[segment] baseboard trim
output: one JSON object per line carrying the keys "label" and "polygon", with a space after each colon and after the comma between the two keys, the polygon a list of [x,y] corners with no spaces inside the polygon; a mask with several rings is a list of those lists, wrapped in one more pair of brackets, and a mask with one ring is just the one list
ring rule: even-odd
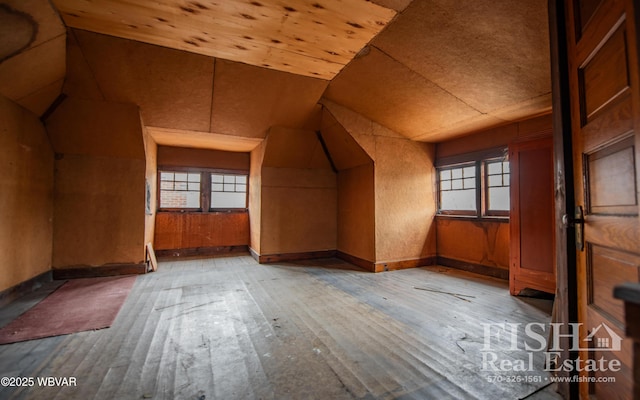
{"label": "baseboard trim", "polygon": [[363,259],[341,251],[337,251],[337,257],[341,259],[364,269],[371,272],[380,272],[398,270],[433,265],[435,264],[436,258],[434,256],[412,259],[399,260],[395,261],[375,262]]}
{"label": "baseboard trim", "polygon": [[108,264],[101,266],[76,266],[69,268],[56,269],[52,270],[53,280],[61,280],[81,278],[100,277],[123,275],[144,274],[147,272],[147,263],[132,263],[130,264]]}
{"label": "baseboard trim", "polygon": [[497,267],[490,266],[462,261],[445,257],[437,256],[437,264],[457,269],[505,280],[509,280],[509,273],[508,269],[504,269]]}
{"label": "baseboard trim", "polygon": [[436,256],[430,256],[428,257],[419,258],[413,259],[409,259],[394,261],[376,262],[374,268],[374,272],[378,272],[398,270],[421,267],[426,266],[435,265],[436,260]]}
{"label": "baseboard trim", "polygon": [[370,272],[375,272],[375,264],[373,261],[369,261],[361,258],[338,250],[335,255],[340,259],[347,262],[364,269]]}
{"label": "baseboard trim", "polygon": [[18,298],[33,292],[46,283],[52,282],[52,271],[49,270],[11,287],[8,288],[0,292],[0,307],[8,304]]}
{"label": "baseboard trim", "polygon": [[238,253],[246,253],[250,251],[248,245],[238,245],[236,246],[223,246],[209,247],[187,248],[183,249],[155,250],[156,257],[159,258],[184,257],[203,256],[211,256]]}
{"label": "baseboard trim", "polygon": [[255,261],[259,263],[259,257],[260,257],[259,253],[249,246],[248,249],[251,256]]}
{"label": "baseboard trim", "polygon": [[252,251],[252,255],[255,259],[256,255],[259,263],[269,263],[282,262],[304,260],[311,259],[336,257],[336,250],[322,250],[320,251],[303,252],[293,253],[284,253],[265,255],[258,255],[257,252],[254,256],[255,251]]}

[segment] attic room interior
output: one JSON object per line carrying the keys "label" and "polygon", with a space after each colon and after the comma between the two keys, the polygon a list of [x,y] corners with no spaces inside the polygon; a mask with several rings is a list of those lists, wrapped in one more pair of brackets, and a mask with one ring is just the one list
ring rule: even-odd
{"label": "attic room interior", "polygon": [[[0,0],[0,160],[6,171],[0,179],[0,398],[277,398],[640,399],[640,230],[639,211],[640,125],[639,9],[633,0],[467,1],[433,0]],[[103,323],[78,329],[83,316]]]}

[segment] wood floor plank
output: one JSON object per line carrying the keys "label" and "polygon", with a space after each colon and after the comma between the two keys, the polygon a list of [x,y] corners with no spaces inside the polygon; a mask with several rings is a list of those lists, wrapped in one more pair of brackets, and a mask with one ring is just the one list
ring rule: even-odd
{"label": "wood floor plank", "polygon": [[[247,254],[201,259],[161,260],[157,272],[140,276],[111,328],[46,339],[0,346],[0,375],[76,377],[78,387],[0,388],[0,398],[51,399],[89,398],[106,399],[279,399],[283,398],[382,399],[409,398],[470,399],[523,398],[543,388],[530,398],[545,400],[560,398],[543,382],[494,384],[487,381],[488,372],[481,369],[480,353],[484,344],[483,323],[519,323],[518,334],[527,322],[549,323],[551,302],[509,297],[507,282],[437,266],[373,274],[334,258],[292,263],[261,265]],[[496,338],[491,344],[502,359],[514,361],[526,358],[524,335],[518,335],[517,351],[513,351],[508,337]],[[534,370],[521,375],[545,376],[542,353],[533,355]],[[18,302],[0,313],[0,318],[26,308]]]}

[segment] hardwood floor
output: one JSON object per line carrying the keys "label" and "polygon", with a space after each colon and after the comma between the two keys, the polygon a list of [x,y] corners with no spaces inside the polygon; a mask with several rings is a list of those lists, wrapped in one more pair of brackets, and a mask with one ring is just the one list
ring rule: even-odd
{"label": "hardwood floor", "polygon": [[[372,274],[333,258],[297,263],[261,265],[245,255],[197,260],[160,262],[157,272],[140,276],[112,327],[108,329],[0,346],[0,376],[47,377],[75,377],[76,387],[0,387],[0,398],[69,399],[214,399],[392,399],[557,399],[543,369],[543,355],[538,351],[533,357],[534,371],[515,373],[530,381],[491,383],[486,380],[492,375],[508,376],[513,373],[482,371],[482,349],[484,345],[484,322],[509,323],[549,322],[551,301],[509,297],[507,282],[442,267],[431,267]],[[496,338],[490,343],[501,359],[527,360],[522,335],[518,336],[518,350],[511,350],[509,337]],[[37,294],[11,304],[0,311],[0,324],[4,325],[38,299]],[[40,297],[52,288],[42,287]]]}

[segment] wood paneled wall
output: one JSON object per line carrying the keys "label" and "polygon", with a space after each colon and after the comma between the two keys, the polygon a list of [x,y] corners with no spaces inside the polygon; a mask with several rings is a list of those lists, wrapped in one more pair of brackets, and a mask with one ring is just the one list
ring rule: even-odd
{"label": "wood paneled wall", "polygon": [[[434,221],[435,207],[435,170],[434,166],[435,148],[433,144],[411,141],[392,131],[342,106],[325,99],[323,104],[332,117],[351,137],[373,162],[373,185],[368,190],[371,197],[363,207],[374,206],[368,217],[374,219],[366,224],[361,222],[368,230],[372,225],[375,235],[373,244],[367,243],[366,252],[374,251],[374,261],[366,267],[378,271],[404,268],[432,264],[436,254],[436,233]],[[355,251],[365,256],[364,246],[355,246],[355,237],[350,239],[350,247],[345,247],[345,237],[340,235],[348,231],[349,227],[339,226],[340,251],[356,257]],[[345,184],[355,185],[354,181],[348,182],[341,170],[342,176],[339,198],[345,205],[345,190],[354,190],[354,188],[345,188]],[[342,222],[348,222],[343,211],[339,217]],[[364,230],[362,235],[369,235],[369,231]],[[369,261],[364,256],[360,261]],[[357,211],[364,215],[364,209]]]}
{"label": "wood paneled wall", "polygon": [[49,270],[51,266],[53,223],[54,154],[49,142],[44,128],[36,116],[4,97],[0,95],[0,156],[0,164],[4,167],[0,179],[0,292]]}
{"label": "wood paneled wall", "polygon": [[122,264],[139,263],[144,259],[145,199],[145,156],[141,122],[138,108],[134,105],[67,97],[46,121],[46,127],[56,153],[55,176],[53,257],[53,268],[67,268],[79,266],[101,266],[114,263]]}
{"label": "wood paneled wall", "polygon": [[371,263],[375,262],[375,238],[374,167],[372,163],[339,171],[337,191],[338,196],[337,225],[337,250],[341,252],[367,261]]}
{"label": "wood paneled wall", "polygon": [[509,269],[509,223],[505,222],[483,221],[473,221],[447,218],[437,219],[436,225],[438,257],[467,263],[471,265],[480,265],[505,270]]}
{"label": "wood paneled wall", "polygon": [[249,245],[249,220],[247,212],[209,213],[171,213],[159,212],[156,217],[156,228],[154,248],[158,250],[191,249],[206,247],[220,247]]}
{"label": "wood paneled wall", "polygon": [[[159,251],[168,250],[214,248],[221,248],[235,246],[248,246],[250,242],[249,215],[247,211],[241,212],[158,212],[155,219],[154,248]],[[250,168],[250,153],[158,146],[157,161],[159,168],[166,167],[185,167],[223,169],[248,172]]]}
{"label": "wood paneled wall", "polygon": [[[490,273],[496,276],[506,277],[509,269],[509,259],[510,239],[509,234],[510,224],[505,221],[458,219],[443,217],[437,217],[437,253],[440,260],[448,261],[453,264],[477,269],[480,273]],[[551,136],[552,122],[550,114],[506,125],[437,144],[436,149],[436,159],[504,146],[514,142],[523,141],[535,138]]]}
{"label": "wood paneled wall", "polygon": [[157,161],[159,166],[175,166],[182,167],[186,166],[191,167],[249,171],[250,157],[249,153],[202,149],[197,149],[163,146],[158,147]]}

